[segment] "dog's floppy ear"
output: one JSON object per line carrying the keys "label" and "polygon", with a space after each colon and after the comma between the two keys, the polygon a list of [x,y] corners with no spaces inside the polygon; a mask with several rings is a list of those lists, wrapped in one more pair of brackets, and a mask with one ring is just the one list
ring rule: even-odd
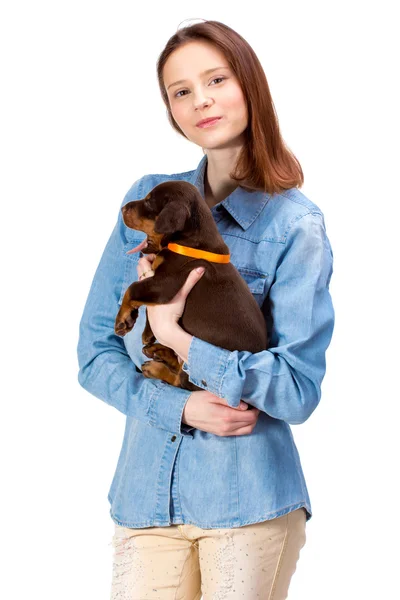
{"label": "dog's floppy ear", "polygon": [[184,229],[187,220],[190,215],[189,206],[181,201],[171,201],[165,206],[156,219],[154,229],[156,233],[170,234],[181,231]]}

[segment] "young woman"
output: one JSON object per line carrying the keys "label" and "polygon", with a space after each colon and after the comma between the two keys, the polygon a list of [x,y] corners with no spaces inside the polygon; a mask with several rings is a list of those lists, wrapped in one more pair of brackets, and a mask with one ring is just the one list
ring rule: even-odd
{"label": "young woman", "polygon": [[171,175],[147,174],[135,182],[120,205],[145,196],[158,182],[185,179],[198,188],[231,252],[231,259],[249,286],[264,315],[269,341],[268,350],[253,354],[244,350],[231,352],[200,339],[183,330],[179,324],[187,296],[201,276],[194,268],[179,293],[170,304],[147,307],[149,322],[158,341],[176,351],[191,381],[203,389],[193,393],[144,376],[139,369],[144,361],[141,336],[145,322],[145,307],[141,307],[134,329],[122,339],[114,334],[114,320],[126,289],[135,279],[152,276],[151,265],[155,255],[126,254],[144,239],[142,233],[125,227],[120,213],[95,274],[81,320],[78,349],[80,385],[127,416],[121,452],[108,496],[115,532],[111,543],[115,547],[111,597],[121,599],[153,598],[164,599],[235,598],[284,600],[306,537],[306,523],[312,516],[309,496],[290,425],[306,422],[319,403],[325,368],[325,355],[334,328],[334,312],[329,291],[333,259],[321,209],[298,190],[304,181],[301,166],[282,140],[265,74],[253,50],[239,34],[220,22],[206,21],[180,29],[169,40],[158,61],[158,82],[172,128],[203,149],[204,155],[195,170]]}

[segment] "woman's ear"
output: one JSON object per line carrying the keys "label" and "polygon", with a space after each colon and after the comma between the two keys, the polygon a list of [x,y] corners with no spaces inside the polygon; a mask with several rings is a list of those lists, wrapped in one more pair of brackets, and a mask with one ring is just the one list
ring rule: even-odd
{"label": "woman's ear", "polygon": [[156,219],[154,229],[155,233],[170,234],[184,230],[187,219],[190,215],[188,206],[180,201],[171,201],[165,206]]}

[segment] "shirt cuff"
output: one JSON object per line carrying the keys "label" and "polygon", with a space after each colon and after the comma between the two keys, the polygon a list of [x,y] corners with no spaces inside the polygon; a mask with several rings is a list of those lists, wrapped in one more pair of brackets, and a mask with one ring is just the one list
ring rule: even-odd
{"label": "shirt cuff", "polygon": [[188,361],[183,363],[182,368],[189,376],[189,381],[201,388],[206,390],[216,395],[221,398],[225,398],[222,391],[223,385],[223,379],[226,372],[231,352],[227,350],[211,344],[194,336],[193,336],[188,353]]}
{"label": "shirt cuff", "polygon": [[173,432],[177,434],[193,437],[191,432],[194,428],[182,422],[182,417],[185,405],[193,391],[187,390],[170,385],[161,380],[157,380],[149,400],[149,405],[147,415],[149,418],[149,424],[155,427],[163,429],[169,432]]}

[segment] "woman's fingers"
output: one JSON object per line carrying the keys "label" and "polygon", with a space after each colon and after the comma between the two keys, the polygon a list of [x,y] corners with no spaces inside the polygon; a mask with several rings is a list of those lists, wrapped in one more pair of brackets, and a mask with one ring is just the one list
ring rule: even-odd
{"label": "woman's fingers", "polygon": [[152,264],[156,256],[155,254],[150,254],[148,255],[144,255],[141,257],[139,259],[137,267],[137,270],[139,277],[145,272],[149,272],[152,268]]}
{"label": "woman's fingers", "polygon": [[154,260],[156,255],[154,254],[150,254],[148,255],[143,255],[143,256],[139,258],[138,264],[140,263],[149,264],[151,265]]}

